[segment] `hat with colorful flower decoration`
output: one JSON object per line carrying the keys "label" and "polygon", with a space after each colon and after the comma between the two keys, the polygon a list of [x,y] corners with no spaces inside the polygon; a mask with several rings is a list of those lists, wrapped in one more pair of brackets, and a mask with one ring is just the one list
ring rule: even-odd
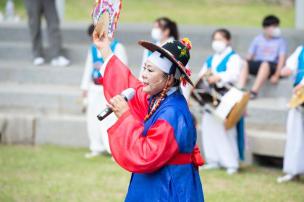
{"label": "hat with colorful flower decoration", "polygon": [[194,86],[190,78],[191,72],[187,65],[189,61],[190,57],[190,50],[192,47],[191,41],[187,38],[184,38],[180,41],[176,40],[165,43],[163,46],[159,46],[153,43],[146,41],[139,41],[138,43],[145,48],[151,51],[152,53],[148,58],[150,61],[164,72],[168,74],[173,75],[177,79],[181,81],[184,86],[187,82]]}

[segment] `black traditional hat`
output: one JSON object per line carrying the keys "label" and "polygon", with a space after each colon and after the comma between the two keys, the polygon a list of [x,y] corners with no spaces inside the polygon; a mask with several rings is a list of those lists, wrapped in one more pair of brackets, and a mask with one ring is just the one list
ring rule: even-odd
{"label": "black traditional hat", "polygon": [[159,46],[153,43],[146,41],[141,40],[138,43],[145,48],[151,51],[151,52],[155,52],[156,51],[160,53],[161,57],[164,57],[170,60],[172,63],[169,74],[178,75],[178,76],[181,80],[185,80],[193,86],[193,84],[190,78],[190,74],[191,74],[190,70],[186,67],[190,58],[190,52],[189,52],[192,46],[190,40],[187,38],[185,38],[180,41],[174,40],[175,41],[168,42],[162,46]]}

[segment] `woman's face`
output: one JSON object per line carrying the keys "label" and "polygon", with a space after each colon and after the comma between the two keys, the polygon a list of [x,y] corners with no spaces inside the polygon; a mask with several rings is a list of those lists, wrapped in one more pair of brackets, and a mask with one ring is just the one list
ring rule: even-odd
{"label": "woman's face", "polygon": [[226,44],[227,46],[229,42],[221,33],[218,32],[214,34],[213,41],[220,41]]}
{"label": "woman's face", "polygon": [[228,41],[220,32],[216,32],[213,37],[212,45],[212,49],[216,52],[214,53],[221,53],[225,50],[229,43],[229,39]]}
{"label": "woman's face", "polygon": [[155,95],[159,93],[164,89],[168,78],[165,76],[163,71],[162,71],[156,66],[152,63],[151,63],[149,59],[148,59],[145,64],[144,69],[142,76],[143,84],[144,84],[143,91],[150,95]]}
{"label": "woman's face", "polygon": [[163,36],[162,29],[161,31],[160,24],[157,22],[155,22],[151,31],[151,35],[152,39],[156,42],[160,42],[162,40]]}
{"label": "woman's face", "polygon": [[153,25],[152,31],[151,32],[151,36],[153,40],[157,42],[161,42],[165,41],[169,38],[170,32],[171,31],[167,28],[164,28],[164,23],[166,22],[160,21],[161,22],[156,21]]}

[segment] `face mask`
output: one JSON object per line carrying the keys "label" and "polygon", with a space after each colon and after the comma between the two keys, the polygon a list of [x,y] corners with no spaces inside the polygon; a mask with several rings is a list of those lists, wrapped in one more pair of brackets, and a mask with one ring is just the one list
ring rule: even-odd
{"label": "face mask", "polygon": [[281,35],[281,31],[279,27],[277,27],[273,29],[272,32],[272,37],[280,37]]}
{"label": "face mask", "polygon": [[226,47],[226,43],[225,43],[221,41],[213,41],[212,44],[212,48],[216,53],[220,53],[224,51]]}
{"label": "face mask", "polygon": [[161,39],[161,32],[160,28],[153,28],[151,32],[151,36],[154,41],[159,42]]}

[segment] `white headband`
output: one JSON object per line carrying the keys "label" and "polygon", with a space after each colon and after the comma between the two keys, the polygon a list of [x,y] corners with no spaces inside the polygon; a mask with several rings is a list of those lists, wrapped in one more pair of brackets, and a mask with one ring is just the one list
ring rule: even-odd
{"label": "white headband", "polygon": [[155,65],[164,72],[168,74],[169,73],[173,63],[167,58],[165,57],[161,57],[161,53],[160,53],[156,51],[155,51],[149,56],[148,60]]}
{"label": "white headband", "polygon": [[[173,63],[167,58],[165,57],[161,57],[161,53],[154,51],[149,57],[150,62],[157,66],[160,69],[164,72],[168,74],[169,74],[171,68]],[[181,71],[177,68],[175,72],[174,78],[178,80],[181,76],[182,75]],[[189,64],[185,65],[188,66],[188,65]]]}

